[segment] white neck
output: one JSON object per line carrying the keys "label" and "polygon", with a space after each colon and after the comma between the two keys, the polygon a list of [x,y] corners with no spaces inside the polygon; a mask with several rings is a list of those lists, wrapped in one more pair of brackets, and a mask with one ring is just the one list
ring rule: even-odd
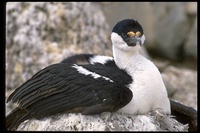
{"label": "white neck", "polygon": [[[114,33],[111,34],[111,39],[113,46],[112,45],[113,51],[114,60],[117,66],[122,69],[126,69],[128,67],[130,68],[131,66],[129,65],[134,65],[134,60],[137,60],[138,62],[137,56],[144,58],[139,54],[139,51],[141,47],[140,45],[132,46],[128,46],[124,41],[118,34]],[[143,34],[142,45],[145,39],[144,35]]]}
{"label": "white neck", "polygon": [[138,51],[138,50],[140,47],[141,46],[137,45],[135,47],[128,50],[127,49],[125,50],[120,49],[117,47],[115,46],[117,45],[113,45],[113,52],[114,60],[117,66],[122,69],[126,69],[134,66],[136,60],[137,62],[138,60],[137,56],[138,57],[142,57],[141,56]]}

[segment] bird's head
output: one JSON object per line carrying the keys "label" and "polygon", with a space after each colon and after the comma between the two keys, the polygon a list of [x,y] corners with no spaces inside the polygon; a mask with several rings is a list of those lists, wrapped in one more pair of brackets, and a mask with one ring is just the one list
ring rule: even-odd
{"label": "bird's head", "polygon": [[116,24],[113,28],[111,36],[111,40],[113,45],[113,47],[120,49],[118,50],[130,51],[134,51],[138,52],[142,44],[144,43],[145,39],[145,38],[142,26],[135,20],[131,19],[124,19]]}

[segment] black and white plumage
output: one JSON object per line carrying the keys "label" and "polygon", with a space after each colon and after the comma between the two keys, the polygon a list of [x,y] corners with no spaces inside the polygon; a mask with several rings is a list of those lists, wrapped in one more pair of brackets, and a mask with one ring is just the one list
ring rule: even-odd
{"label": "black and white plumage", "polygon": [[6,118],[6,127],[10,130],[15,130],[21,122],[27,119],[35,118],[39,119],[56,113],[73,112],[80,112],[85,115],[96,114],[107,111],[117,111],[129,114],[144,114],[153,110],[157,110],[165,114],[171,114],[170,103],[165,86],[160,73],[157,68],[153,63],[142,56],[138,52],[145,40],[145,38],[142,26],[136,21],[132,19],[126,19],[117,23],[112,30],[111,39],[113,47],[113,54],[114,58],[108,57],[96,59],[87,64],[73,64],[73,58],[70,63],[66,63],[70,60],[60,63],[51,65],[41,70],[30,79],[19,87],[8,97],[7,102],[11,101],[18,104],[18,107],[11,112]]}
{"label": "black and white plumage", "polygon": [[[183,124],[189,124],[189,131],[196,131],[197,129],[197,111],[193,108],[180,103],[180,102],[170,99],[171,111],[171,116],[172,116],[177,120]],[[105,56],[94,54],[76,54],[67,58],[60,62],[64,63],[79,64],[93,64],[98,63],[106,65],[115,65],[113,57]]]}

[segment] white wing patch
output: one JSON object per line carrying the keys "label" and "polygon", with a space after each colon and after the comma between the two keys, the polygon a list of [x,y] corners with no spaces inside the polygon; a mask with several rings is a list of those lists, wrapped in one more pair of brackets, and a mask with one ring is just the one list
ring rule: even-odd
{"label": "white wing patch", "polygon": [[89,59],[91,60],[89,60],[91,64],[98,63],[105,64],[107,61],[112,60],[113,60],[113,58],[108,56],[96,55],[93,57]]}
{"label": "white wing patch", "polygon": [[85,75],[89,75],[95,79],[100,78],[100,77],[110,82],[113,82],[113,80],[111,80],[111,79],[104,76],[98,74],[94,72],[92,72],[81,66],[79,66],[75,64],[71,67],[78,69],[77,70],[78,72]]}

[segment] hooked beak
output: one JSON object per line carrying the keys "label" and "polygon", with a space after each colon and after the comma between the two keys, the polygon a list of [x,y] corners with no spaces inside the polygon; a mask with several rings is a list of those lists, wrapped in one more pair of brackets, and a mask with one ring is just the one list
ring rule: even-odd
{"label": "hooked beak", "polygon": [[139,44],[141,47],[141,38],[136,36],[132,37],[129,37],[125,39],[125,41],[128,45],[129,46],[135,46]]}
{"label": "hooked beak", "polygon": [[140,38],[141,33],[139,31],[135,33],[136,32],[130,31],[127,33],[127,37],[124,39],[125,41],[128,45],[129,46],[136,46],[138,43],[141,47],[141,42],[142,44],[141,40],[141,36]]}

